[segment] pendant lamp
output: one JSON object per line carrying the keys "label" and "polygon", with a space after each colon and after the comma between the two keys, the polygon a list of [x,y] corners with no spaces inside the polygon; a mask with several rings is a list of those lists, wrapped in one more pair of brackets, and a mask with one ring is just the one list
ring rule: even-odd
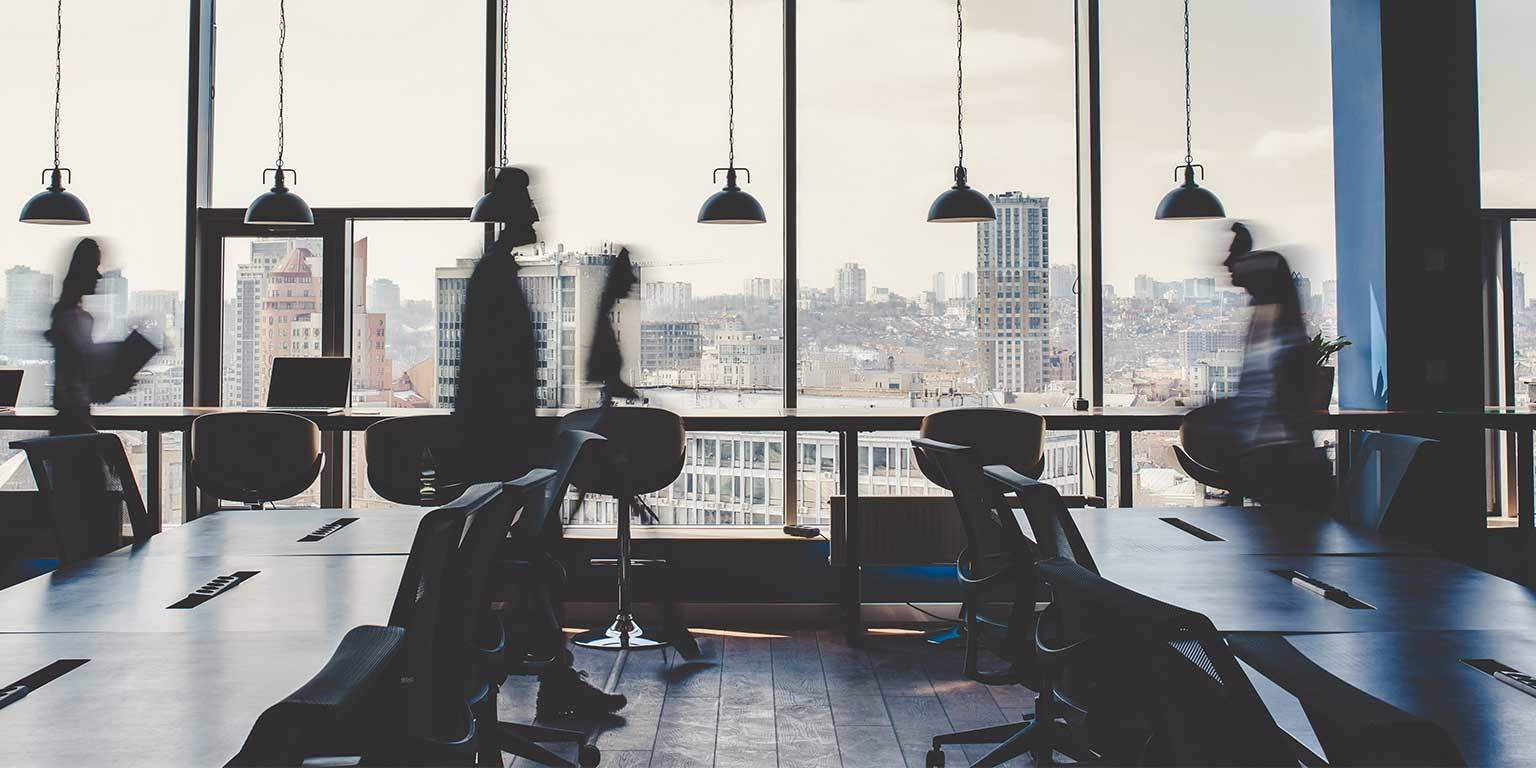
{"label": "pendant lamp", "polygon": [[283,167],[285,137],[284,128],[285,115],[284,110],[284,61],[286,37],[286,23],[285,0],[279,0],[278,95],[278,143],[275,167],[263,170],[263,183],[268,172],[274,173],[274,185],[269,191],[258,196],[248,208],[244,220],[246,224],[306,225],[315,223],[313,214],[309,206],[301,197],[289,190],[286,184],[286,176],[291,173],[297,182],[297,172]]}
{"label": "pendant lamp", "polygon": [[88,210],[80,199],[64,189],[61,177],[67,174],[72,182],[71,170],[60,166],[62,42],[62,0],[58,1],[56,15],[56,55],[53,147],[54,155],[52,168],[43,170],[43,178],[49,180],[46,189],[30,198],[24,205],[19,218],[22,223],[64,225],[82,225],[91,222]]}
{"label": "pendant lamp", "polygon": [[986,196],[968,186],[966,169],[964,165],[963,122],[963,20],[961,0],[956,0],[957,44],[957,132],[958,162],[954,169],[954,183],[953,187],[939,195],[930,206],[927,221],[935,223],[969,223],[995,220],[995,210]]}
{"label": "pendant lamp", "polygon": [[750,184],[750,171],[745,168],[737,168],[734,163],[734,0],[728,1],[728,167],[714,169],[714,177],[717,181],[719,171],[726,170],[726,182],[723,189],[709,197],[700,209],[697,222],[707,224],[756,224],[765,223],[766,219],[762,206],[751,194],[741,189],[737,183],[737,170],[744,172]]}
{"label": "pendant lamp", "polygon": [[1182,171],[1182,182],[1164,196],[1157,207],[1155,218],[1159,220],[1191,220],[1224,218],[1226,214],[1220,201],[1212,192],[1197,185],[1195,178],[1195,168],[1200,169],[1200,177],[1203,181],[1203,166],[1192,162],[1192,107],[1190,83],[1190,47],[1189,0],[1184,0],[1184,49],[1185,81],[1186,143],[1186,155],[1184,164],[1175,169],[1175,180],[1179,182]]}
{"label": "pendant lamp", "polygon": [[[498,171],[509,166],[507,145],[508,91],[507,63],[508,55],[508,0],[501,0],[500,38],[501,42],[500,107],[498,122],[500,133],[498,141],[499,153],[498,166],[486,170],[486,192],[476,201],[468,221],[479,223],[504,223],[510,221],[514,213],[506,208],[507,199],[494,197],[492,192]],[[525,210],[518,215],[527,215]]]}

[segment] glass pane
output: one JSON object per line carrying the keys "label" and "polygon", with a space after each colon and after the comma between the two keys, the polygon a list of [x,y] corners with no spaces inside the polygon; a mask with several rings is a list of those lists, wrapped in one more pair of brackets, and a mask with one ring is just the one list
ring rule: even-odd
{"label": "glass pane", "polygon": [[[331,0],[287,5],[285,165],[300,174],[290,185],[312,205],[471,205],[484,186],[484,101],[486,4],[481,0],[444,0],[428,4],[380,3],[367,0]],[[278,2],[218,3],[214,156],[216,205],[245,207],[270,185],[261,179],[263,169],[273,166],[277,151],[277,103]],[[183,121],[177,141],[185,137],[185,88],[175,114]],[[183,54],[179,66],[184,77],[187,63]],[[175,29],[184,38],[186,23]],[[174,167],[185,167],[184,154]]]}
{"label": "glass pane", "polygon": [[[1076,390],[1075,227],[1076,159],[1072,4],[992,0],[965,4],[965,161],[972,186],[990,195],[999,219],[981,224],[927,223],[930,202],[950,186],[956,162],[954,8],[940,3],[903,0],[896,2],[809,3],[799,6],[799,375],[801,407],[863,405],[904,408],[991,405],[1067,405]],[[880,19],[879,34],[869,34],[870,18]]]}
{"label": "glass pane", "polygon": [[1511,302],[1514,325],[1513,340],[1515,387],[1515,401],[1518,406],[1525,407],[1536,401],[1531,392],[1536,388],[1536,312],[1526,294],[1527,275],[1536,274],[1536,221],[1516,221],[1511,223],[1511,255],[1512,269]]}
{"label": "glass pane", "polygon": [[[719,446],[708,456],[694,449],[696,443],[720,446],[751,440],[783,443],[781,433],[690,433],[688,455],[681,473],[671,486],[644,498],[662,525],[748,525],[779,526],[784,525],[783,468],[749,467],[738,461],[722,461]],[[568,523],[582,525],[611,525],[615,522],[616,504],[609,496],[588,496],[579,508],[575,503],[579,495],[573,491],[567,498],[565,513]]]}
{"label": "glass pane", "polygon": [[1528,85],[1536,76],[1536,62],[1528,53],[1529,41],[1536,32],[1536,5],[1524,0],[1477,0],[1478,43],[1481,191],[1483,207],[1536,207],[1536,159],[1528,127],[1536,120],[1536,106],[1530,98]]}
{"label": "glass pane", "polygon": [[102,246],[104,279],[84,305],[94,316],[98,340],[117,340],[135,327],[163,348],[141,375],[139,385],[114,405],[181,405],[181,299],[184,288],[187,31],[187,3],[123,3],[112,0],[81,0],[64,5],[61,162],[73,170],[65,185],[87,205],[93,223],[75,228],[21,224],[16,215],[24,201],[42,189],[38,171],[52,163],[54,80],[54,5],[50,3],[8,3],[0,38],[0,69],[6,72],[6,120],[0,123],[0,196],[6,211],[0,218],[0,267],[5,273],[4,321],[0,326],[0,367],[26,369],[21,404],[49,405],[53,381],[51,348],[43,336],[72,249],[81,237],[96,237]]}

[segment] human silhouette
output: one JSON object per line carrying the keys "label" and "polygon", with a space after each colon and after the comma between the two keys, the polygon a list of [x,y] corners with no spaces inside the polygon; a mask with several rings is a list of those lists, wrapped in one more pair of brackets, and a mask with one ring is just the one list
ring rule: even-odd
{"label": "human silhouette", "polygon": [[149,355],[126,367],[118,354],[120,344],[98,344],[93,340],[94,318],[83,306],[83,297],[95,294],[100,278],[101,250],[97,240],[84,237],[74,248],[58,301],[52,309],[50,327],[45,336],[55,349],[53,402],[58,413],[50,434],[57,435],[95,433],[90,411],[92,402],[106,402],[127,391],[133,386],[133,376]]}
{"label": "human silhouette", "polygon": [[622,248],[611,264],[599,300],[596,321],[587,363],[587,380],[602,385],[602,405],[609,405],[613,399],[640,400],[642,395],[622,379],[623,358],[612,321],[612,313],[619,301],[629,296],[638,280],[627,248]]}
{"label": "human silhouette", "polygon": [[[502,230],[475,267],[468,282],[461,327],[461,356],[454,414],[462,441],[452,470],[471,482],[506,481],[520,477],[548,452],[549,432],[539,427],[537,349],[531,313],[521,285],[514,248],[535,242],[538,213],[529,194],[529,176],[524,170],[509,167],[500,169],[493,183],[492,200]],[[534,589],[521,600],[520,613],[530,619],[518,638],[519,652],[531,658],[556,660],[541,675],[537,704],[541,719],[564,716],[593,716],[615,712],[626,704],[625,696],[606,693],[587,682],[586,673],[577,671],[557,618],[564,573],[556,558],[564,538],[559,514],[547,515],[544,528],[518,544],[527,548],[526,559],[537,564],[538,577],[545,589]]]}
{"label": "human silhouette", "polygon": [[1204,408],[1190,420],[1215,434],[1206,435],[1206,444],[1227,446],[1229,467],[1239,479],[1244,495],[1266,502],[1316,503],[1326,500],[1330,473],[1326,459],[1312,442],[1309,388],[1313,365],[1293,273],[1285,257],[1272,250],[1252,250],[1252,237],[1245,224],[1233,223],[1234,238],[1224,265],[1229,270],[1233,284],[1249,293],[1251,310],[1237,395]]}

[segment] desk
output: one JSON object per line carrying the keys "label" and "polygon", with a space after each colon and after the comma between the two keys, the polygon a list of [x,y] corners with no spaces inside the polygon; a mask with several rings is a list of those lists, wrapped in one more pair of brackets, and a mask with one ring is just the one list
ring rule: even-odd
{"label": "desk", "polygon": [[[1536,642],[1528,631],[1462,631],[1458,632],[1383,632],[1287,636],[1287,641],[1310,660],[1354,686],[1413,715],[1440,724],[1456,742],[1469,765],[1536,765],[1536,729],[1529,724],[1536,715],[1536,700],[1459,661],[1465,658],[1491,658],[1525,672],[1536,671]],[[1286,702],[1267,702],[1274,708]]]}
{"label": "desk", "polygon": [[[1424,554],[1427,550],[1412,544],[1390,540],[1375,533],[1353,528],[1330,518],[1320,518],[1291,510],[1268,510],[1258,507],[1207,507],[1143,508],[1075,509],[1070,511],[1091,553],[1100,564],[1122,554],[1158,550],[1180,550],[1196,554],[1225,555],[1276,554]],[[1223,539],[1211,542],[1163,520],[1170,518]],[[1026,532],[1029,525],[1021,510],[1014,510]]]}
{"label": "desk", "polygon": [[[419,522],[429,509],[414,507],[383,507],[357,510],[347,509],[235,509],[223,510],[166,530],[143,543],[128,546],[110,553],[108,557],[162,557],[213,556],[408,555]],[[317,541],[303,542],[298,540],[324,526],[344,517],[357,519]]]}
{"label": "desk", "polygon": [[[1218,630],[1226,632],[1342,632],[1409,630],[1515,629],[1536,633],[1536,592],[1518,584],[1438,557],[1411,555],[1201,555],[1187,551],[1150,548],[1142,552],[1126,551],[1115,557],[1095,560],[1105,577],[1134,591],[1207,615]],[[1340,588],[1376,608],[1372,610],[1348,608],[1299,587],[1273,571],[1293,569]]]}
{"label": "desk", "polygon": [[[31,579],[0,591],[0,632],[79,632],[220,633],[264,631],[321,631],[337,637],[356,624],[386,624],[407,558],[403,556],[302,557],[234,556],[158,557],[129,555],[101,557]],[[256,571],[260,573],[193,609],[167,608],[213,578],[239,571]]]}
{"label": "desk", "polygon": [[326,663],[345,632],[288,631],[236,633],[126,633],[0,634],[0,685],[6,685],[57,660],[70,658],[91,660],[0,711],[0,751],[7,766],[110,765],[222,766],[238,752],[259,714],[303,684]]}

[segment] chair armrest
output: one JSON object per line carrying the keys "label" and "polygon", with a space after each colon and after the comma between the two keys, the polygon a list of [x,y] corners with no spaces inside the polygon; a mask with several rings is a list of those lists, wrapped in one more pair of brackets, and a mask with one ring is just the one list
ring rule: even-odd
{"label": "chair armrest", "polygon": [[1068,508],[1107,508],[1107,501],[1104,497],[1083,495],[1066,495],[1061,498]]}

